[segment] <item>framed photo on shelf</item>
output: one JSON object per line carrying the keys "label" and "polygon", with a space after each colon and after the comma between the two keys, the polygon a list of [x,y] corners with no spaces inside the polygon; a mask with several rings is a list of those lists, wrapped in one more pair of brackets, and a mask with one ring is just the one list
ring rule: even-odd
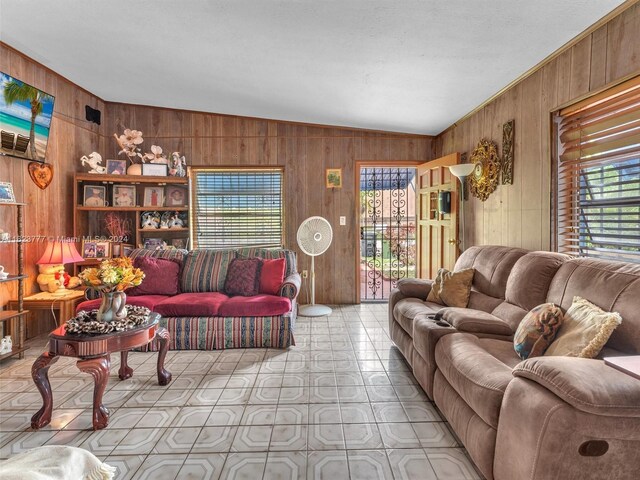
{"label": "framed photo on shelf", "polygon": [[98,259],[111,258],[111,242],[107,241],[95,241],[96,247],[96,257],[94,257]]}
{"label": "framed photo on shelf", "polygon": [[118,207],[136,207],[136,187],[132,185],[114,185],[113,190],[113,195],[112,202],[113,206]]}
{"label": "framed photo on shelf", "polygon": [[83,240],[82,245],[82,254],[83,258],[88,259],[93,259],[97,258],[96,255],[96,242],[94,241],[87,241]]}
{"label": "framed photo on shelf", "polygon": [[12,185],[10,182],[0,182],[0,203],[15,203],[15,197]]}
{"label": "framed photo on shelf", "polygon": [[123,243],[122,245],[121,243],[121,256],[126,257],[130,256],[131,252],[135,249],[135,246],[131,244],[127,244]]}
{"label": "framed photo on shelf", "polygon": [[342,188],[342,168],[326,168],[326,188]]}
{"label": "framed photo on shelf", "polygon": [[102,186],[89,185],[85,185],[84,188],[83,201],[83,205],[89,207],[101,207],[108,206],[108,203],[106,201],[106,187]]}
{"label": "framed photo on shelf", "polygon": [[166,164],[152,163],[142,163],[142,176],[168,176],[168,168]]}
{"label": "framed photo on shelf", "polygon": [[187,238],[175,238],[171,240],[171,246],[175,247],[177,249],[182,249],[186,250],[188,247],[189,239]]}
{"label": "framed photo on shelf", "polygon": [[166,187],[166,206],[171,206],[180,207],[187,206],[187,188],[178,186],[172,185]]}
{"label": "framed photo on shelf", "polygon": [[143,206],[148,207],[160,207],[164,206],[164,188],[155,186],[153,187],[144,187],[144,195]]}
{"label": "framed photo on shelf", "polygon": [[148,249],[155,250],[162,249],[166,246],[166,242],[165,242],[160,238],[145,238],[144,241],[143,248]]}
{"label": "framed photo on shelf", "polygon": [[106,162],[107,175],[126,175],[127,164],[127,160],[111,159],[107,159]]}

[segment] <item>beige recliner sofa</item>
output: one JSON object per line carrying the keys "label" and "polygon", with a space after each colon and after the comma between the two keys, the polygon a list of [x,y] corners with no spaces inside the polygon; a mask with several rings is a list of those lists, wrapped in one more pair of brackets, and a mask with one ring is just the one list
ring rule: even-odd
{"label": "beige recliner sofa", "polygon": [[[640,381],[605,365],[602,360],[561,357],[539,357],[523,361],[515,354],[512,337],[519,323],[531,308],[548,300],[567,310],[575,294],[584,297],[606,310],[619,312],[624,319],[599,357],[640,354],[640,265],[584,259],[571,259],[563,255],[502,247],[471,247],[461,255],[454,269],[476,268],[469,309],[446,308],[425,301],[432,282],[419,280],[403,281],[392,294],[389,307],[391,336],[412,367],[416,378],[447,419],[478,467],[487,478],[497,480],[542,479],[632,479],[640,469]],[[427,316],[441,310],[445,321],[435,321]]]}

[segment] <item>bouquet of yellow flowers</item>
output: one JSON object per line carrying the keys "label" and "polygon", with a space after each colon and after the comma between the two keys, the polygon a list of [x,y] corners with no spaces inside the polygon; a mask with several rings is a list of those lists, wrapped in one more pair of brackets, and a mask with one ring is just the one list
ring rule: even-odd
{"label": "bouquet of yellow flowers", "polygon": [[104,292],[123,291],[131,287],[139,286],[142,282],[145,276],[142,270],[133,267],[130,257],[120,257],[103,260],[98,268],[89,268],[82,271],[78,276],[83,281],[84,285],[89,286]]}

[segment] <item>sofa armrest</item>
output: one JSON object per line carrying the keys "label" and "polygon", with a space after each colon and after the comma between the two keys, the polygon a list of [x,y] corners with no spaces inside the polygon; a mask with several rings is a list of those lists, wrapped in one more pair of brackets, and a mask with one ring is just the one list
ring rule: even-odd
{"label": "sofa armrest", "polygon": [[418,298],[425,301],[433,285],[433,280],[429,279],[424,279],[406,278],[398,281],[397,284],[397,288],[405,298],[410,297]]}
{"label": "sofa armrest", "polygon": [[289,298],[293,302],[297,297],[299,293],[301,286],[302,279],[299,273],[293,273],[284,279],[284,281],[280,288],[279,293],[280,296]]}
{"label": "sofa armrest", "polygon": [[604,364],[603,360],[558,356],[532,358],[522,362],[515,367],[512,372],[515,377],[526,378],[544,387],[567,403],[581,411],[598,415],[629,417],[640,417],[640,382],[636,379]]}

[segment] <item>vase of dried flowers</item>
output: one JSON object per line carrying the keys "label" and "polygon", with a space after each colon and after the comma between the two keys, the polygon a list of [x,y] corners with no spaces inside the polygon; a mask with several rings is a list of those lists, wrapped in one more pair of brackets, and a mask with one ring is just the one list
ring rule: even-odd
{"label": "vase of dried flowers", "polygon": [[130,258],[126,257],[103,260],[98,268],[91,268],[83,270],[79,275],[84,284],[101,292],[102,296],[102,301],[97,313],[97,320],[103,322],[111,322],[124,319],[127,315],[125,290],[141,284],[145,274],[139,268],[134,268]]}

